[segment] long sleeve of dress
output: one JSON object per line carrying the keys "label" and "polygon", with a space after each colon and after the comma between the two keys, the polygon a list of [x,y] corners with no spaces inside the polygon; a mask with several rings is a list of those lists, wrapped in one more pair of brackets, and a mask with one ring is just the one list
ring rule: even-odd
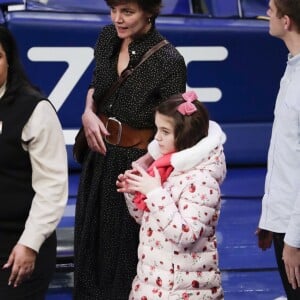
{"label": "long sleeve of dress", "polygon": [[40,247],[45,240],[56,228],[63,214],[66,204],[68,196],[68,173],[67,156],[64,139],[61,126],[55,111],[48,101],[41,101],[36,107],[29,120],[22,131],[23,148],[29,152],[32,166],[32,185],[35,193],[29,215],[26,222],[24,230],[18,242],[19,243],[33,249],[38,252]]}

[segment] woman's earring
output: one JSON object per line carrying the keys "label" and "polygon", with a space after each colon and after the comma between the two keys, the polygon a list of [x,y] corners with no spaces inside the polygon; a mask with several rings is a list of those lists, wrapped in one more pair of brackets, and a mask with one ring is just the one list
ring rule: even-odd
{"label": "woman's earring", "polygon": [[149,25],[151,22],[151,18],[149,16],[148,21]]}

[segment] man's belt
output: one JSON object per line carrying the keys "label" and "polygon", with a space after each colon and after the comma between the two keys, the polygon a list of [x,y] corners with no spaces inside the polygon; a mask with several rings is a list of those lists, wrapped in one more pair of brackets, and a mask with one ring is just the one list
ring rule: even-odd
{"label": "man's belt", "polygon": [[142,129],[134,128],[126,124],[121,122],[114,117],[107,117],[100,113],[99,117],[105,126],[110,135],[105,137],[105,141],[110,144],[122,147],[132,147],[141,149],[145,150],[150,142],[154,136],[154,129]]}

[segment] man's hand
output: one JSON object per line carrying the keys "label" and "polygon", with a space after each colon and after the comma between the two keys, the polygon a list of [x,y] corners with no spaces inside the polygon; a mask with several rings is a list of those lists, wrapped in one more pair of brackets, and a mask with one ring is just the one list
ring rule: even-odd
{"label": "man's hand", "polygon": [[255,233],[257,235],[258,239],[258,247],[262,249],[264,251],[271,247],[272,243],[272,232],[270,232],[270,231],[258,228]]}
{"label": "man's hand", "polygon": [[34,269],[37,253],[32,249],[18,243],[13,249],[9,256],[8,260],[5,265],[1,268],[6,269],[11,267],[11,273],[9,278],[8,285],[13,285],[15,288],[30,277]]}
{"label": "man's hand", "polygon": [[296,289],[300,287],[300,249],[298,248],[292,247],[286,244],[284,246],[282,258],[284,262],[285,266],[285,268],[289,283],[291,284],[293,289]]}

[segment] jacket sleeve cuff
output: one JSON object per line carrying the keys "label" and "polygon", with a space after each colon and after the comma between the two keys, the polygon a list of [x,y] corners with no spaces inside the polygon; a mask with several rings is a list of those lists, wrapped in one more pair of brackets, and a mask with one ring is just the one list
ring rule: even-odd
{"label": "jacket sleeve cuff", "polygon": [[299,248],[300,250],[300,242],[299,227],[294,224],[293,223],[293,222],[289,224],[288,229],[285,235],[284,240],[285,243],[292,247]]}

